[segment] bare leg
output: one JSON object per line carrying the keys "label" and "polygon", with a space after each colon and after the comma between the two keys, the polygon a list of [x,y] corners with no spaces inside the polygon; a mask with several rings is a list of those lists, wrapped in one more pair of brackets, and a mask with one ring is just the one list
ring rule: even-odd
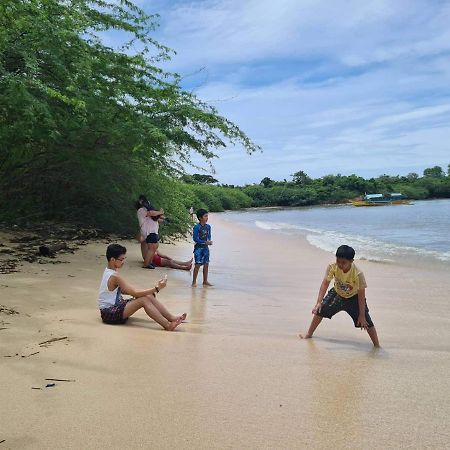
{"label": "bare leg", "polygon": [[185,266],[192,265],[193,260],[192,258],[188,261],[180,261],[172,259],[170,260],[177,264]]}
{"label": "bare leg", "polygon": [[144,267],[148,266],[152,261],[154,255],[158,247],[158,244],[152,243],[148,244],[147,245],[147,250],[144,261]]}
{"label": "bare leg", "polygon": [[140,243],[141,248],[141,252],[143,260],[145,261],[145,258],[147,250],[147,243],[144,241]]}
{"label": "bare leg", "polygon": [[197,276],[200,268],[200,266],[199,264],[195,264],[193,272],[193,277],[192,286],[195,287],[196,285]]}
{"label": "bare leg", "polygon": [[159,302],[154,295],[149,295],[150,300],[152,303],[161,314],[162,315],[170,322],[176,321],[177,317],[177,316],[172,315],[167,309],[164,305]]}
{"label": "bare leg", "polygon": [[132,300],[126,304],[123,314],[123,318],[128,318],[138,310],[143,307],[148,316],[163,327],[166,330],[171,331],[175,329],[181,322],[180,318],[173,318],[176,319],[172,321],[163,316],[156,306],[152,302],[150,296],[145,296]]}
{"label": "bare leg", "polygon": [[316,329],[321,322],[322,321],[322,317],[317,315],[314,315],[309,328],[308,332],[305,334],[299,334],[299,337],[303,339],[308,339],[312,337]]}
{"label": "bare leg", "polygon": [[208,282],[208,275],[209,263],[205,263],[203,267],[203,285],[206,286],[213,286],[212,284]]}
{"label": "bare leg", "polygon": [[380,347],[376,329],[374,326],[369,328],[368,327],[367,331],[371,339],[374,346],[375,347]]}
{"label": "bare leg", "polygon": [[160,257],[163,258],[167,259],[168,260],[172,260],[172,258],[166,255],[161,254],[159,250],[158,252],[157,252]]}
{"label": "bare leg", "polygon": [[181,270],[189,270],[191,269],[191,265],[186,265],[183,263],[178,263],[174,260],[168,260],[165,258],[161,257],[161,266],[168,267]]}

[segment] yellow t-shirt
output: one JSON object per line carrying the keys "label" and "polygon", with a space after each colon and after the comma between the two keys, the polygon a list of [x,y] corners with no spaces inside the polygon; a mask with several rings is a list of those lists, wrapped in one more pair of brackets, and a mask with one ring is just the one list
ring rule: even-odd
{"label": "yellow t-shirt", "polygon": [[329,283],[334,277],[334,287],[338,295],[344,298],[349,298],[357,294],[358,290],[361,289],[366,288],[367,286],[363,272],[361,271],[352,263],[350,270],[345,273],[338,267],[336,263],[328,265],[325,276]]}

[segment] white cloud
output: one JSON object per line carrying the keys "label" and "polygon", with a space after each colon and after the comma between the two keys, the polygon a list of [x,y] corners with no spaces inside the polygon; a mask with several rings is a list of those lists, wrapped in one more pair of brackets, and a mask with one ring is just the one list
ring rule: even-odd
{"label": "white cloud", "polygon": [[[406,173],[413,170],[420,172],[426,167],[450,164],[450,96],[447,89],[450,84],[450,2],[419,0],[253,0],[242,1],[234,0],[138,1],[149,12],[161,12],[161,27],[156,36],[159,41],[176,49],[177,55],[168,67],[187,75],[185,82],[195,86],[199,97],[212,103],[223,114],[234,121],[264,148],[264,153],[247,156],[239,149],[229,148],[215,164],[220,182],[239,183],[259,181],[265,176],[277,179],[289,178],[290,173],[303,169],[313,177],[338,172],[374,176],[384,173]],[[201,67],[207,68],[199,74],[193,75]]]}

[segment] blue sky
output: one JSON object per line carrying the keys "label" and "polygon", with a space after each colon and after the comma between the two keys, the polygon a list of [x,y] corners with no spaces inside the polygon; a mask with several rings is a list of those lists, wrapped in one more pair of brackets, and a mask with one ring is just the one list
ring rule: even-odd
{"label": "blue sky", "polygon": [[292,173],[302,170],[314,178],[330,174],[356,174],[367,177],[389,174],[422,173],[425,168],[440,164],[446,171],[450,158],[450,1],[425,0],[220,0],[165,1],[137,0],[137,4],[149,13],[160,13],[161,19],[155,38],[178,52],[165,68],[178,72],[184,77],[184,85],[236,123],[257,143],[262,146],[263,152],[249,156],[239,147],[232,147],[220,152],[220,159],[215,161],[216,177],[222,183],[240,184],[258,182],[265,176],[278,180],[289,179]]}

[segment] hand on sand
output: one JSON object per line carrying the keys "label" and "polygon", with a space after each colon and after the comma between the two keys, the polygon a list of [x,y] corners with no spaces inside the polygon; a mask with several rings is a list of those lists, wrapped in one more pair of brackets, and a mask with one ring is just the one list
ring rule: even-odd
{"label": "hand on sand", "polygon": [[357,326],[361,328],[361,330],[368,330],[369,326],[369,325],[364,316],[358,318]]}
{"label": "hand on sand", "polygon": [[312,336],[306,333],[299,333],[298,336],[302,339],[308,339],[312,338]]}

